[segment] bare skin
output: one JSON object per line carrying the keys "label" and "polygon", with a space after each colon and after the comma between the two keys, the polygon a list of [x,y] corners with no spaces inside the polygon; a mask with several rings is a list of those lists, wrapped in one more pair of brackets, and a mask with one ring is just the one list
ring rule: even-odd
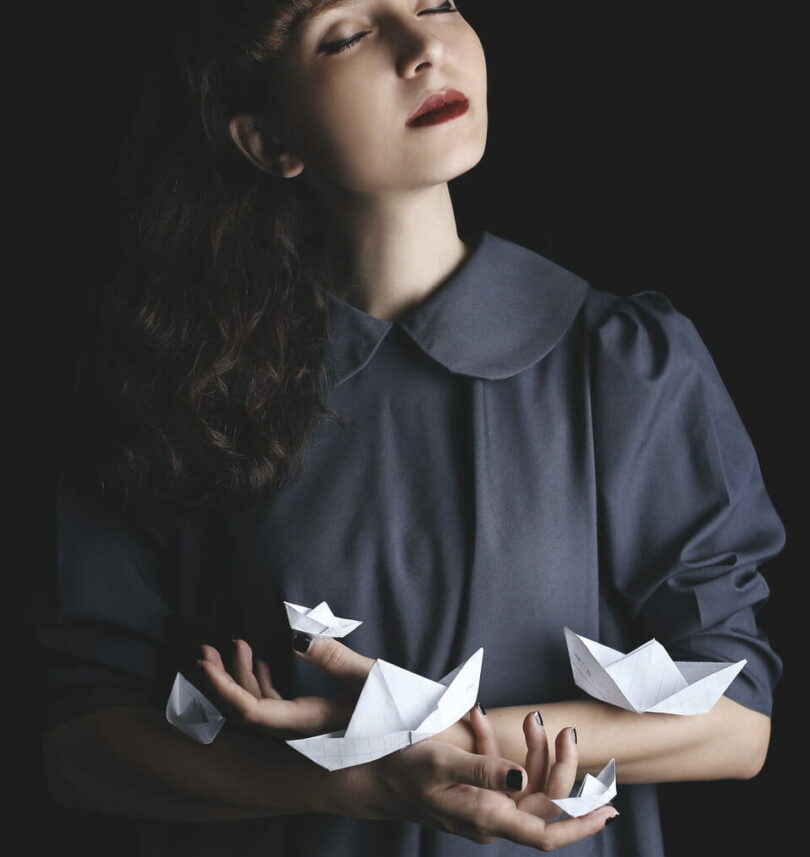
{"label": "bare skin", "polygon": [[[45,735],[45,760],[51,794],[59,804],[119,815],[189,821],[205,821],[263,817],[308,812],[336,813],[361,818],[408,819],[484,843],[500,837],[548,851],[599,831],[614,808],[605,806],[583,817],[547,823],[554,798],[565,796],[587,769],[594,773],[612,756],[616,758],[618,783],[656,781],[624,774],[637,763],[626,755],[642,740],[637,724],[648,720],[670,752],[652,752],[645,769],[657,777],[711,779],[711,769],[685,748],[692,768],[667,760],[683,742],[672,738],[673,725],[699,722],[701,717],[634,716],[634,726],[622,710],[600,705],[593,710],[605,713],[586,726],[578,720],[578,744],[571,741],[570,723],[558,729],[544,714],[545,730],[538,726],[531,710],[520,721],[523,746],[518,755],[512,723],[520,708],[490,709],[486,717],[475,709],[444,732],[407,749],[367,764],[328,773],[280,741],[283,736],[305,736],[345,726],[365,677],[374,662],[336,640],[316,637],[302,657],[345,682],[338,698],[304,697],[285,701],[274,687],[268,665],[254,657],[246,640],[235,641],[228,672],[217,650],[203,645],[201,664],[206,692],[227,716],[248,727],[248,734],[221,733],[213,744],[202,747],[167,725],[162,713],[147,708],[113,707],[65,723]],[[526,777],[519,793],[506,788],[506,773],[516,768]],[[543,711],[575,710],[589,701],[544,704]],[[598,740],[587,737],[606,729],[614,742],[602,752]],[[745,766],[744,751],[738,751],[739,777],[754,775]],[[617,729],[610,724],[614,716],[625,720]],[[594,765],[580,755],[587,747]],[[728,699],[730,712],[740,707]]]}
{"label": "bare skin", "polygon": [[[745,779],[755,776],[765,763],[770,735],[770,718],[722,696],[707,714],[688,716],[649,713],[640,715],[593,699],[564,701],[488,709],[488,717],[505,757],[519,764],[524,756],[522,724],[533,709],[539,709],[549,734],[558,735],[567,725],[576,725],[579,740],[577,777],[598,773],[610,757],[617,760],[617,782],[633,783],[725,779]],[[288,737],[318,734],[346,727],[358,694],[374,660],[355,652],[338,640],[315,637],[306,653],[296,653],[345,682],[342,692],[334,700],[318,697],[283,700],[273,686],[268,665],[257,658],[255,676],[252,652],[246,640],[236,640],[232,657],[233,676],[229,675],[216,648],[202,645],[200,666],[210,687],[230,715],[266,734]],[[442,739],[471,752],[475,746],[475,737],[467,716],[441,735]]]}
{"label": "bare skin", "polygon": [[[488,709],[505,758],[518,759],[521,749],[515,736],[516,726],[528,712],[538,707],[550,734],[555,734],[567,724],[576,724],[579,741],[579,776],[589,773],[596,774],[611,756],[617,759],[617,783],[634,783],[731,779],[748,779],[758,774],[765,762],[770,738],[771,720],[765,715],[747,708],[722,695],[707,714],[686,716],[650,713],[639,714],[592,699],[553,702],[541,704]],[[471,736],[459,736],[458,746],[471,747]]]}
{"label": "bare skin", "polygon": [[[545,851],[551,851],[599,832],[609,820],[620,814],[611,803],[580,817],[550,821],[561,812],[552,800],[568,797],[575,783],[578,764],[578,751],[570,728],[562,729],[555,740],[556,758],[552,763],[546,731],[531,711],[523,720],[522,728],[525,745],[523,787],[518,791],[483,790],[460,784],[434,786],[437,795],[455,805],[475,807],[473,827],[464,819],[450,831],[480,843],[489,843],[497,840],[503,824],[524,815],[522,823],[510,837],[513,841]],[[382,759],[378,769],[398,793],[401,804],[414,806],[414,820],[427,827],[446,829],[446,818],[425,813],[420,792],[413,793],[410,784],[398,777],[398,753]],[[479,707],[474,707],[467,716],[474,739],[474,751],[484,757],[500,755],[498,738],[492,723]],[[357,796],[363,805],[372,808],[364,817],[385,818],[376,807],[378,803],[377,778],[364,780],[372,786],[364,801],[362,787]],[[403,753],[421,752],[419,748],[424,745],[427,752],[432,752],[430,739],[406,749]],[[357,772],[363,777],[362,765]]]}
{"label": "bare skin", "polygon": [[407,820],[483,843],[505,838],[546,852],[599,832],[609,818],[619,813],[609,804],[583,816],[546,823],[559,812],[551,800],[570,794],[577,767],[577,748],[566,729],[556,737],[556,761],[552,763],[545,732],[530,714],[524,722],[525,764],[519,767],[523,786],[518,792],[507,787],[506,773],[516,767],[498,755],[497,735],[485,716],[476,709],[468,714],[477,752],[468,753],[436,736],[367,764],[328,772],[271,737],[222,733],[212,745],[197,745],[169,726],[159,711],[124,706],[105,709],[65,723],[45,735],[45,754],[50,792],[59,805],[125,816],[187,821],[212,821],[314,812],[343,814],[358,818]]}

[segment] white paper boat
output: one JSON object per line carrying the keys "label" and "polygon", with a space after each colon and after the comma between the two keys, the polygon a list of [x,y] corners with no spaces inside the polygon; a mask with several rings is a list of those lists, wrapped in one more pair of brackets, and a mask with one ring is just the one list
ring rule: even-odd
{"label": "white paper boat", "polygon": [[477,699],[484,648],[479,648],[471,657],[437,682],[380,659],[376,660],[364,684],[347,729],[303,739],[286,740],[288,744],[324,768],[334,770],[365,763],[426,739],[447,729],[469,711]]}
{"label": "white paper boat", "polygon": [[615,764],[615,759],[611,759],[596,777],[587,772],[584,778],[576,796],[551,801],[570,816],[577,817],[584,815],[603,805],[607,804],[617,794]]}
{"label": "white paper boat", "polygon": [[335,617],[328,605],[325,601],[320,602],[315,608],[309,608],[284,601],[289,623],[292,629],[315,635],[337,638],[345,636],[362,624],[362,621]]}
{"label": "white paper boat", "polygon": [[224,724],[225,718],[201,692],[178,672],[168,698],[166,713],[167,721],[198,743],[207,744],[212,742]]}
{"label": "white paper boat", "polygon": [[650,712],[694,715],[708,712],[747,662],[746,658],[737,662],[703,662],[673,661],[662,645],[654,638],[626,654],[579,635],[565,625],[564,630],[575,683],[589,695],[608,703],[639,713]]}

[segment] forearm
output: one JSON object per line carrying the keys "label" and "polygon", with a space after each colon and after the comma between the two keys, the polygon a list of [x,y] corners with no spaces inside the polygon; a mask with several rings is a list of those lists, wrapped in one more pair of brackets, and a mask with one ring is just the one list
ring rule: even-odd
{"label": "forearm", "polygon": [[[703,715],[639,714],[592,699],[567,701],[487,709],[487,714],[495,727],[502,756],[520,764],[525,762],[526,748],[522,727],[524,716],[535,709],[540,710],[548,736],[552,764],[555,756],[554,741],[561,728],[576,726],[579,757],[578,777],[598,773],[610,758],[616,758],[617,782],[635,783],[746,778],[753,776],[763,764],[770,733],[770,718],[750,710],[722,695],[710,712]],[[463,718],[447,734],[447,739],[471,752],[474,745],[471,729]]]}
{"label": "forearm", "polygon": [[51,794],[61,805],[118,815],[182,821],[218,821],[312,812],[340,813],[349,811],[351,768],[329,772],[278,740],[222,732],[211,745],[199,745],[169,725],[160,712],[140,707],[114,707],[62,724],[45,742],[45,759]]}

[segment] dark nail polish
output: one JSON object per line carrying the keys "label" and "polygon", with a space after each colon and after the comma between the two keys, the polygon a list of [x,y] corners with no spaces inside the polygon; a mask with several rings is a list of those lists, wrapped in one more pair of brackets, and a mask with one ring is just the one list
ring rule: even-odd
{"label": "dark nail polish", "polygon": [[507,790],[514,791],[520,791],[523,787],[523,772],[517,769],[512,769],[507,773],[506,780],[506,784]]}
{"label": "dark nail polish", "polygon": [[480,702],[476,702],[477,706],[480,712],[484,715],[486,715],[486,711]]}
{"label": "dark nail polish", "polygon": [[575,744],[578,743],[577,740],[577,735],[576,728],[574,727],[570,727],[571,737]]}
{"label": "dark nail polish", "polygon": [[539,710],[535,710],[534,713],[537,724],[541,726],[544,726],[544,724],[541,716]]}
{"label": "dark nail polish", "polygon": [[310,645],[312,639],[311,635],[297,631],[293,636],[292,646],[295,650],[301,653],[306,653]]}

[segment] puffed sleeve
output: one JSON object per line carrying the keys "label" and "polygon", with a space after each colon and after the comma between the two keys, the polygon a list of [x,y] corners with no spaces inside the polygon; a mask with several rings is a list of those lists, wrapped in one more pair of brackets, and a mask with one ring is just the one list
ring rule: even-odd
{"label": "puffed sleeve", "polygon": [[39,579],[33,604],[33,625],[42,660],[42,721],[44,728],[113,705],[165,705],[168,672],[165,664],[166,620],[170,614],[165,547],[157,532],[72,486],[59,474],[56,509],[57,550],[55,560]]}
{"label": "puffed sleeve", "polygon": [[693,323],[661,292],[645,291],[619,299],[594,328],[590,361],[601,561],[610,586],[614,586],[642,642],[654,636],[676,661],[748,661],[724,694],[744,706],[771,716],[773,691],[782,674],[782,662],[755,618],[771,593],[759,567],[780,552],[785,543],[785,531],[766,490],[755,450],[714,362]]}

